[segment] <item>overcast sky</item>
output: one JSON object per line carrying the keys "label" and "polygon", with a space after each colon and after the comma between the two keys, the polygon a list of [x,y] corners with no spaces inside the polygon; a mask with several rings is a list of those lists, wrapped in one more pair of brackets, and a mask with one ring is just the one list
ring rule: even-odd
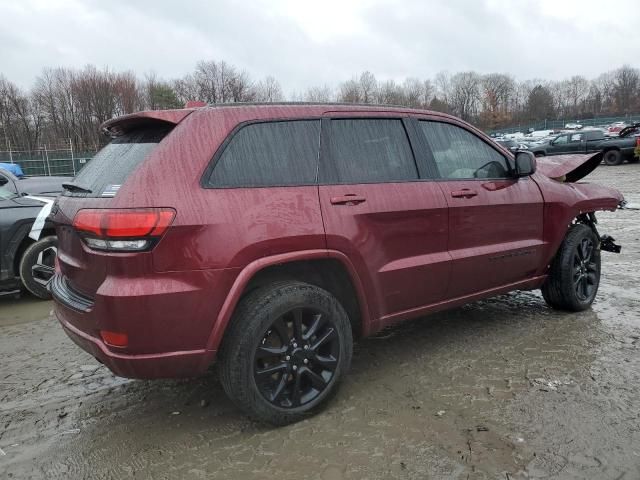
{"label": "overcast sky", "polygon": [[139,76],[152,71],[166,79],[184,76],[201,59],[224,60],[248,72],[255,80],[271,74],[279,80],[287,95],[314,85],[333,85],[367,69],[381,79],[428,78],[443,70],[510,73],[519,79],[537,78],[560,79],[576,74],[592,77],[626,63],[640,66],[640,9],[637,0],[594,1],[588,0],[410,0],[394,1],[360,0],[206,0],[0,0],[0,74],[27,88],[45,65],[80,67],[89,63],[118,70],[133,69]]}

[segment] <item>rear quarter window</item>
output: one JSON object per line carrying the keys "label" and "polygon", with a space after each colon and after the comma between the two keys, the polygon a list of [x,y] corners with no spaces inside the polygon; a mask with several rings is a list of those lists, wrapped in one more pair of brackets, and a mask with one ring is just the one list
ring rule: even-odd
{"label": "rear quarter window", "polygon": [[278,121],[257,123],[245,125],[235,132],[215,161],[212,172],[205,184],[208,188],[258,187],[307,185],[316,183],[320,132],[320,120],[296,120],[292,121]]}
{"label": "rear quarter window", "polygon": [[113,139],[93,157],[91,161],[83,168],[73,181],[76,185],[89,189],[92,193],[73,192],[65,191],[64,194],[70,196],[97,197],[113,197],[121,186],[129,176],[148,156],[170,132],[175,125],[159,124],[129,131]]}

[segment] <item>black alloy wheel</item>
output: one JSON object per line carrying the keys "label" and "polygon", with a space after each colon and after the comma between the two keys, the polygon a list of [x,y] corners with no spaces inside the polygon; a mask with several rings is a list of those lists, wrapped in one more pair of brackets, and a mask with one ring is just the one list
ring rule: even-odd
{"label": "black alloy wheel", "polygon": [[601,264],[600,240],[594,230],[588,225],[578,223],[571,226],[557,253],[551,264],[547,279],[541,288],[544,299],[553,308],[570,311],[582,311],[590,307],[596,296],[600,282]]}
{"label": "black alloy wheel", "polygon": [[225,391],[231,400],[254,419],[279,426],[293,423],[316,413],[327,404],[337,391],[341,380],[349,368],[353,352],[353,326],[345,310],[335,296],[318,286],[294,280],[272,280],[248,292],[239,303],[235,310],[220,348],[220,379]]}
{"label": "black alloy wheel", "polygon": [[597,286],[598,278],[598,266],[593,260],[593,256],[595,249],[593,242],[590,238],[583,238],[576,248],[573,261],[574,270],[573,273],[573,279],[576,296],[582,301],[587,301],[592,297]]}
{"label": "black alloy wheel", "polygon": [[340,353],[340,340],[335,326],[327,313],[314,308],[299,307],[289,311],[275,319],[256,348],[254,362],[254,378],[259,391],[266,400],[280,408],[294,408],[307,404],[319,396],[331,382],[338,364]]}

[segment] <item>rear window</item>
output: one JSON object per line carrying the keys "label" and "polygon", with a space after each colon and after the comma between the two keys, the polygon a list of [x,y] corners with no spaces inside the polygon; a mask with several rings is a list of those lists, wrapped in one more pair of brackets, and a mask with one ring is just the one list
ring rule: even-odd
{"label": "rear window", "polygon": [[96,154],[93,158],[80,172],[73,180],[73,184],[91,190],[91,193],[73,192],[65,190],[64,195],[90,197],[113,197],[127,178],[144,160],[160,142],[172,129],[174,125],[161,124],[132,130],[115,138]]}
{"label": "rear window", "polygon": [[207,182],[208,187],[220,187],[225,188],[308,185],[316,183],[320,130],[320,120],[299,120],[295,121],[281,121],[250,124],[243,127],[233,136],[219,157]]}

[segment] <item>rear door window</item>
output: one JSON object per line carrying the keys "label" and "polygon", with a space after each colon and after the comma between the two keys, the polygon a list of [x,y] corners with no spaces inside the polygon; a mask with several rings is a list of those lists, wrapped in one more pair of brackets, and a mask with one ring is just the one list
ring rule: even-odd
{"label": "rear door window", "polygon": [[321,183],[335,184],[376,183],[418,180],[418,171],[406,132],[401,119],[334,119],[329,122],[328,133],[328,157],[322,160],[320,179]]}
{"label": "rear door window", "polygon": [[430,121],[420,121],[419,124],[433,155],[437,170],[441,178],[450,179],[467,179],[506,178],[510,176],[508,164],[504,156],[471,132],[452,124]]}
{"label": "rear door window", "polygon": [[233,136],[217,160],[206,185],[215,188],[283,186],[308,185],[316,183],[320,130],[320,120],[298,120],[257,123],[244,126]]}
{"label": "rear door window", "polygon": [[162,124],[132,130],[114,138],[94,156],[75,178],[72,183],[83,188],[91,190],[91,193],[65,190],[64,195],[73,196],[96,197],[113,197],[121,186],[129,176],[144,160],[171,130],[174,126]]}

